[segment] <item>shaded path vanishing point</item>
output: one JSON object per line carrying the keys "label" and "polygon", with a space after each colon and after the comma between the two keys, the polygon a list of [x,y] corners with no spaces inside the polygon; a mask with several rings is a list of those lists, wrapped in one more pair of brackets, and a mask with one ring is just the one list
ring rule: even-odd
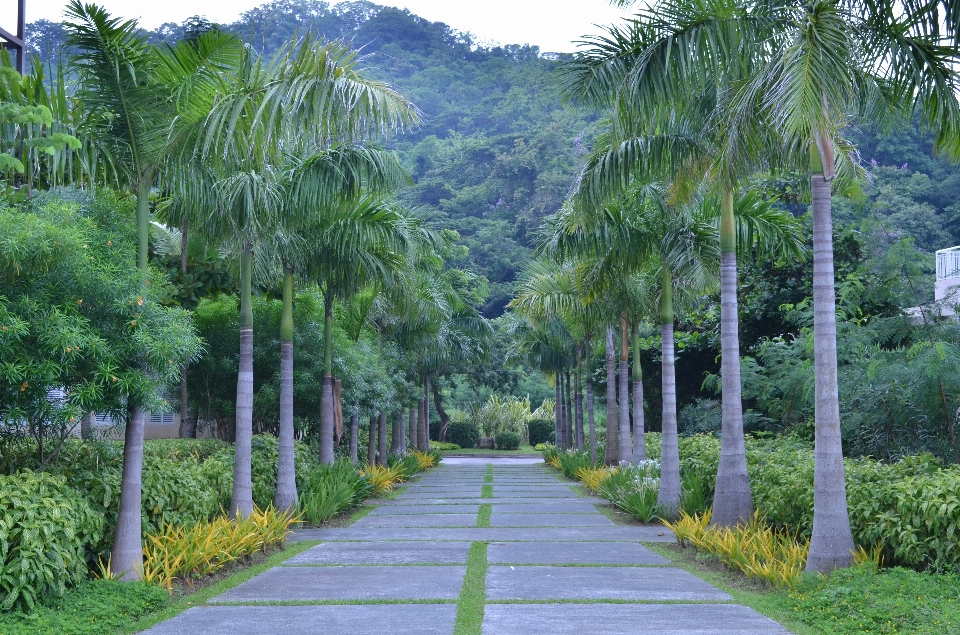
{"label": "shaded path vanishing point", "polygon": [[440,467],[407,486],[396,499],[377,502],[377,508],[348,528],[297,531],[294,540],[320,540],[324,542],[210,600],[144,632],[149,635],[252,635],[284,633],[452,635],[569,635],[648,633],[660,635],[788,635],[789,631],[749,608],[731,603],[731,597],[644,547],[641,542],[670,542],[673,536],[663,527],[617,526],[596,508],[597,499],[584,495],[581,485],[566,483],[535,459],[450,458]]}

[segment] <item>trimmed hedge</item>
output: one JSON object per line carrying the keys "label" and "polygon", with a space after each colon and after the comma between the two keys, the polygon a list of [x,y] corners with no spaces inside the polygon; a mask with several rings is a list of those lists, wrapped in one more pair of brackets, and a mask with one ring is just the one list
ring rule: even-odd
{"label": "trimmed hedge", "polygon": [[550,419],[531,419],[527,422],[529,441],[530,445],[535,446],[542,443],[553,443],[555,440],[555,422]]}
{"label": "trimmed hedge", "polygon": [[479,430],[474,424],[466,422],[459,422],[455,423],[451,423],[447,431],[446,440],[459,446],[464,449],[476,447],[478,441],[480,437]]}
{"label": "trimmed hedge", "polygon": [[500,450],[516,450],[519,448],[521,441],[521,437],[518,433],[510,431],[504,431],[499,433],[494,437],[495,449]]}

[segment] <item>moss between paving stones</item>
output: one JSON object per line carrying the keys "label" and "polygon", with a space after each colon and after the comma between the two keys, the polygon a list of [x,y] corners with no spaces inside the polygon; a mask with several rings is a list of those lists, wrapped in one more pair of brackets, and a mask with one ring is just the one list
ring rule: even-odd
{"label": "moss between paving stones", "polygon": [[487,570],[487,552],[488,542],[473,542],[468,555],[467,568],[458,602],[457,616],[455,624],[454,635],[481,635],[486,599],[485,585]]}
{"label": "moss between paving stones", "polygon": [[490,523],[492,512],[492,504],[481,504],[478,511],[477,522],[477,527],[482,528],[490,527]]}

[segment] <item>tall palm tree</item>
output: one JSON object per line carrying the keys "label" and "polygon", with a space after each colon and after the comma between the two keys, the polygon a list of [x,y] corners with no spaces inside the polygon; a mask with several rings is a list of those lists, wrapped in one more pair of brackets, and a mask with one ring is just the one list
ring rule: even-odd
{"label": "tall palm tree", "polygon": [[712,272],[719,257],[715,230],[709,219],[710,208],[698,200],[695,205],[679,207],[668,204],[667,190],[657,183],[638,184],[597,212],[585,205],[573,205],[558,214],[556,233],[549,239],[558,254],[578,253],[591,257],[591,264],[587,277],[595,294],[602,295],[615,278],[614,272],[642,274],[648,281],[646,285],[657,290],[662,339],[662,382],[663,430],[661,460],[661,476],[658,503],[671,513],[675,511],[680,499],[680,477],[676,417],[676,389],[674,365],[674,303],[706,292],[712,284]]}
{"label": "tall palm tree", "polygon": [[[750,68],[729,99],[722,117],[728,159],[734,159],[752,136],[754,113],[764,112],[766,129],[782,134],[782,147],[767,161],[799,166],[811,173],[814,223],[815,353],[817,369],[814,527],[808,569],[826,571],[850,563],[852,544],[846,504],[840,437],[836,374],[835,305],[830,210],[830,182],[851,165],[840,160],[850,147],[838,134],[849,116],[877,122],[899,114],[920,113],[922,122],[933,134],[937,148],[956,156],[960,153],[960,110],[956,92],[960,12],[956,2],[833,0],[762,3],[734,0],[705,7],[667,0],[646,10],[634,30],[669,30],[658,51],[646,51],[614,64],[618,70],[639,60],[638,68],[659,67],[651,81],[629,80],[635,94],[650,103],[702,81],[720,69],[743,70],[746,61]],[[596,87],[603,87],[605,75],[599,71]]]}
{"label": "tall palm tree", "polygon": [[[166,159],[195,137],[214,101],[216,78],[222,71],[235,68],[243,50],[237,39],[217,33],[206,34],[193,43],[163,49],[150,46],[136,22],[113,18],[101,7],[72,0],[66,9],[68,42],[72,49],[71,64],[79,79],[79,93],[87,118],[80,128],[96,145],[105,162],[114,169],[118,181],[136,193],[137,262],[145,285],[148,281],[149,195]],[[144,413],[136,395],[130,395],[131,406],[124,437],[123,474],[118,519],[110,566],[126,580],[135,580],[142,566],[141,527],[141,492]]]}
{"label": "tall palm tree", "polygon": [[[739,135],[729,135],[726,127],[717,123],[718,114],[725,112],[731,88],[753,72],[757,57],[747,54],[720,61],[709,38],[731,38],[722,25],[743,11],[736,1],[703,6],[684,3],[663,3],[643,11],[623,28],[610,28],[608,35],[591,39],[589,45],[567,69],[568,91],[592,100],[614,100],[616,111],[613,137],[617,141],[590,166],[587,193],[594,197],[633,174],[656,175],[676,181],[682,172],[694,182],[707,176],[716,186],[720,200],[722,432],[721,452],[712,522],[727,527],[748,520],[753,510],[744,444],[737,313],[737,245],[745,243],[756,256],[791,257],[800,253],[798,225],[787,214],[768,214],[764,222],[744,236],[733,205],[742,179],[757,170],[762,157],[783,143],[756,113],[741,111]],[[684,75],[674,67],[677,57],[691,62]]]}

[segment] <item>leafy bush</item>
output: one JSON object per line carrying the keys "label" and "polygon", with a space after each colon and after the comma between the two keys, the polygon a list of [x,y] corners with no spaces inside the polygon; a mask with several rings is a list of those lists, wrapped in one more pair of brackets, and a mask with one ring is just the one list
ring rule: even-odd
{"label": "leafy bush", "polygon": [[653,458],[635,464],[623,463],[610,471],[609,475],[597,483],[597,490],[600,495],[642,522],[648,522],[661,515],[661,509],[657,504],[660,470],[659,462]]}
{"label": "leafy bush", "polygon": [[392,490],[394,485],[402,481],[401,474],[390,467],[386,467],[379,465],[373,465],[365,467],[360,473],[363,476],[368,479],[372,489],[372,496],[379,496]]}
{"label": "leafy bush", "polygon": [[510,431],[505,431],[498,433],[495,437],[495,448],[499,450],[516,450],[519,448],[521,441],[521,437],[519,433]]}
{"label": "leafy bush", "polygon": [[717,557],[730,568],[738,569],[748,577],[760,579],[777,589],[791,588],[799,582],[803,574],[810,542],[809,538],[799,539],[795,534],[775,530],[760,520],[759,511],[755,513],[750,523],[729,528],[710,526],[710,513],[692,517],[683,513],[677,523],[664,522],[676,535],[681,545],[690,544]]}
{"label": "leafy bush", "polygon": [[529,444],[533,446],[543,443],[552,443],[555,439],[555,421],[547,419],[530,419],[527,423],[529,439]]}
{"label": "leafy bush", "polygon": [[67,586],[83,581],[87,574],[85,551],[88,545],[98,542],[102,533],[103,520],[79,494],[67,485],[64,478],[42,473],[25,472],[12,476],[0,477],[0,544],[2,559],[0,563],[0,589],[4,611],[14,607],[31,611],[41,598],[63,596]]}
{"label": "leafy bush", "polygon": [[360,503],[372,494],[373,486],[368,478],[361,475],[347,459],[338,459],[332,464],[315,466],[299,486],[299,500],[304,519],[311,524],[319,525],[341,512]]}
{"label": "leafy bush", "polygon": [[531,417],[530,404],[528,397],[521,399],[516,397],[502,398],[496,395],[491,395],[486,402],[476,407],[470,414],[470,418],[479,428],[484,438],[491,438],[504,431],[512,431],[522,435],[524,431],[526,421]]}
{"label": "leafy bush", "polygon": [[396,454],[388,456],[388,466],[398,474],[402,480],[407,480],[416,474],[421,470],[420,463],[416,456],[409,454],[397,455]]}
{"label": "leafy bush", "polygon": [[563,451],[557,453],[556,458],[559,468],[567,478],[575,478],[577,471],[583,468],[590,468],[592,465],[589,453],[584,451],[571,450]]}
{"label": "leafy bush", "polygon": [[442,455],[439,450],[432,448],[429,452],[412,451],[411,455],[415,457],[418,462],[420,471],[432,468],[439,464],[442,459]]}
{"label": "leafy bush", "polygon": [[444,450],[458,450],[462,448],[454,443],[447,442],[431,441],[431,449]]}
{"label": "leafy bush", "polygon": [[455,423],[451,423],[447,433],[447,437],[448,441],[457,445],[461,448],[475,448],[480,436],[479,431],[476,425],[466,422],[459,422]]}
{"label": "leafy bush", "polygon": [[190,583],[195,579],[214,573],[230,563],[269,546],[282,543],[289,534],[288,528],[298,521],[290,513],[276,511],[272,507],[265,510],[257,509],[248,516],[235,521],[223,516],[209,523],[201,523],[188,527],[167,525],[162,533],[148,536],[144,548],[143,581],[160,586],[172,592],[173,581],[178,578]]}

